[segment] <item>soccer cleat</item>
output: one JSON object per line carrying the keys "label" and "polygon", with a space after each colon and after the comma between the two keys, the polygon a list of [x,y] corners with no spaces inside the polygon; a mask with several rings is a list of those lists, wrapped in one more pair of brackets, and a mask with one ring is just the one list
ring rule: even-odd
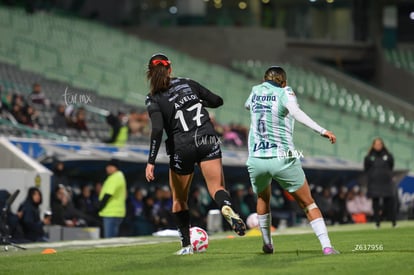
{"label": "soccer cleat", "polygon": [[323,250],[323,254],[325,255],[329,255],[340,254],[340,252],[336,250],[332,247],[325,247]]}
{"label": "soccer cleat", "polygon": [[245,223],[243,221],[233,210],[230,206],[226,205],[224,206],[223,206],[221,210],[222,214],[226,220],[230,225],[235,233],[241,236],[245,235],[246,227]]}
{"label": "soccer cleat", "polygon": [[273,250],[273,245],[271,244],[264,244],[262,248],[263,252],[266,254],[273,254],[274,248]]}
{"label": "soccer cleat", "polygon": [[190,245],[187,246],[182,248],[174,254],[177,255],[192,255],[194,253],[193,250],[192,246]]}

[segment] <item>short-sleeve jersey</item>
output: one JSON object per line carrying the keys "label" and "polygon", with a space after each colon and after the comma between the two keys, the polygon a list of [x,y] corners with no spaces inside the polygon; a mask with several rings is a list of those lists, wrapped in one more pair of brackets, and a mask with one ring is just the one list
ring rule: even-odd
{"label": "short-sleeve jersey", "polygon": [[250,110],[250,116],[251,120],[248,141],[249,156],[256,157],[286,157],[291,153],[296,152],[293,141],[294,119],[289,113],[288,109],[285,107],[287,102],[293,102],[297,105],[297,100],[295,94],[290,87],[283,88],[276,86],[270,82],[264,82],[253,87],[250,95],[244,106]]}

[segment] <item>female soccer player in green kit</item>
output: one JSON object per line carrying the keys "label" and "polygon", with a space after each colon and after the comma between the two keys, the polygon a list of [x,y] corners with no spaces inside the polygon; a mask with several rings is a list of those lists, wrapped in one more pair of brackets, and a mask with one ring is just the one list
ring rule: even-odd
{"label": "female soccer player in green kit", "polygon": [[271,186],[271,179],[275,180],[292,195],[306,214],[312,228],[321,243],[323,254],[327,255],[340,253],[332,247],[324,220],[320,211],[313,199],[299,158],[301,154],[295,148],[293,140],[294,119],[314,130],[322,136],[328,138],[332,144],[336,142],[335,134],[321,127],[308,116],[299,108],[295,94],[287,84],[286,72],[280,67],[274,66],[266,70],[264,77],[264,82],[259,85],[253,87],[250,95],[244,106],[250,111],[251,120],[248,145],[249,155],[247,162],[247,166],[252,186],[258,197],[257,204],[257,212],[263,240],[263,253],[273,254],[273,243],[270,230],[271,222],[270,206]]}

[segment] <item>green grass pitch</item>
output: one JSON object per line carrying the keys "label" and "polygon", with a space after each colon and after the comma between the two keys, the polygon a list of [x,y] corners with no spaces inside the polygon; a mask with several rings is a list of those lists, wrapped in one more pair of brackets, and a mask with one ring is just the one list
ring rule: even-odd
{"label": "green grass pitch", "polygon": [[[323,256],[317,239],[308,227],[287,229],[274,235],[275,253],[267,256],[261,252],[261,238],[256,236],[235,237],[234,233],[226,232],[211,236],[207,252],[185,256],[172,255],[179,247],[178,239],[161,237],[143,237],[132,238],[129,245],[110,247],[97,247],[97,245],[80,245],[56,247],[57,253],[46,255],[40,254],[45,246],[28,245],[28,250],[24,251],[10,248],[8,252],[0,251],[0,274],[150,274],[212,274],[216,275],[245,274],[372,274],[414,274],[414,222],[399,222],[397,229],[386,223],[379,229],[374,229],[373,224],[337,226],[328,228],[332,244],[342,253],[339,255]],[[56,243],[52,243],[48,246],[53,248]],[[139,244],[135,242],[141,240],[146,240]]]}

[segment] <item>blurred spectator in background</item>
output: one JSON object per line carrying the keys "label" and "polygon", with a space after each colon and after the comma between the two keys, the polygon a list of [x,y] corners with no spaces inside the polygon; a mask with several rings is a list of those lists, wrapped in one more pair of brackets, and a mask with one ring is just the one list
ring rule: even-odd
{"label": "blurred spectator in background", "polygon": [[112,145],[119,146],[123,146],[128,140],[129,132],[128,125],[128,118],[125,113],[120,111],[116,117],[113,113],[112,115],[112,113],[107,116],[106,119],[107,124],[111,127],[110,137],[109,138],[104,140],[105,143],[114,144]]}
{"label": "blurred spectator in background", "polygon": [[91,195],[91,199],[95,202],[93,203],[98,203],[99,206],[99,196],[102,189],[102,184],[103,186],[102,182],[95,182]]}
{"label": "blurred spectator in background", "polygon": [[199,186],[195,186],[191,191],[189,197],[188,202],[191,220],[191,225],[193,226],[197,226],[203,228],[207,228],[207,223],[206,219],[208,214],[207,210],[204,206],[201,197],[200,187]]}
{"label": "blurred spectator in background", "polygon": [[63,161],[56,160],[52,169],[53,175],[52,174],[51,185],[51,193],[52,199],[54,195],[53,194],[59,185],[61,185],[65,187],[70,187],[70,181],[65,169],[65,165]]}
{"label": "blurred spectator in background", "polygon": [[348,194],[346,204],[347,210],[350,214],[354,223],[366,223],[373,214],[372,207],[372,200],[366,197],[366,192],[357,185],[355,185]]}
{"label": "blurred spectator in background", "polygon": [[52,202],[52,224],[70,227],[81,226],[87,226],[87,219],[85,214],[75,208],[72,199],[71,195],[68,191],[65,186],[59,185],[53,194],[55,194],[54,198]]}
{"label": "blurred spectator in background", "polygon": [[223,144],[226,145],[231,145],[239,147],[243,145],[243,142],[238,133],[229,126],[223,126],[223,131],[222,135],[223,139]]}
{"label": "blurred spectator in background", "polygon": [[231,123],[230,125],[219,125],[214,119],[213,123],[214,122],[215,129],[223,139],[223,144],[226,145],[234,146],[239,147],[243,146],[247,144],[247,136],[248,130],[245,126],[238,124]]}
{"label": "blurred spectator in background", "polygon": [[8,107],[10,112],[16,121],[23,124],[26,122],[26,118],[24,113],[24,109],[26,105],[26,102],[25,102],[23,97],[18,93],[14,93],[6,100],[10,100]]}
{"label": "blurred spectator in background", "polygon": [[377,227],[380,227],[381,218],[387,216],[392,222],[394,228],[396,224],[397,206],[397,189],[392,180],[392,173],[394,165],[394,159],[392,154],[386,148],[382,139],[380,138],[375,138],[364,160],[364,170],[367,176],[368,189],[367,196],[373,200],[374,218]]}
{"label": "blurred spectator in background", "polygon": [[2,106],[3,110],[7,110],[7,111],[11,112],[12,108],[12,101],[13,97],[12,93],[8,93],[2,92],[1,100],[2,104]]}
{"label": "blurred spectator in background", "polygon": [[50,101],[42,91],[41,85],[38,83],[34,83],[32,87],[32,91],[30,95],[29,96],[31,103],[42,105],[49,107],[50,105]]}
{"label": "blurred spectator in background", "polygon": [[236,211],[245,222],[247,218],[251,213],[249,207],[246,203],[245,200],[246,191],[247,187],[243,184],[235,184],[232,191],[231,196],[233,200],[233,203],[232,203],[234,211]]}
{"label": "blurred spectator in background", "polygon": [[333,218],[333,223],[337,223],[342,224],[348,223],[352,220],[347,210],[346,203],[348,189],[344,186],[343,186],[339,188],[339,192],[334,196],[332,200]]}
{"label": "blurred spectator in background", "polygon": [[20,108],[24,108],[27,104],[27,103],[24,98],[20,93],[13,93],[12,96],[11,106],[16,106],[16,105],[20,107]]}
{"label": "blurred spectator in background", "polygon": [[145,135],[149,135],[150,130],[148,126],[149,126],[149,120],[148,113],[146,112],[142,112],[140,113],[135,110],[131,110],[128,116],[128,126],[130,134],[132,134],[138,136]]}
{"label": "blurred spectator in background", "polygon": [[252,187],[251,187],[250,183],[247,187],[247,192],[244,197],[244,201],[249,209],[250,214],[251,213],[255,213],[256,211],[256,207],[257,199]]}
{"label": "blurred spectator in background", "polygon": [[272,226],[279,227],[280,219],[286,220],[289,226],[294,225],[296,218],[294,212],[295,211],[291,208],[297,205],[289,201],[294,198],[287,193],[287,196],[285,196],[284,191],[277,185],[272,186],[272,194],[270,202],[272,217]]}
{"label": "blurred spectator in background", "polygon": [[65,107],[64,114],[68,126],[71,126],[73,119],[73,118],[75,114],[75,106],[71,104]]}
{"label": "blurred spectator in background", "polygon": [[156,230],[170,229],[174,229],[175,227],[172,216],[171,212],[172,206],[172,201],[171,192],[168,186],[164,186],[160,187],[156,187],[154,195],[154,199],[153,212],[155,218],[154,223],[155,221]]}
{"label": "blurred spectator in background", "polygon": [[100,226],[100,219],[98,213],[99,205],[99,201],[95,201],[92,196],[92,192],[91,187],[90,185],[84,184],[81,189],[81,193],[77,198],[74,206],[84,214],[89,217],[87,221],[89,227],[90,226]]}
{"label": "blurred spectator in background", "polygon": [[34,242],[43,242],[47,240],[43,226],[51,224],[51,219],[50,214],[41,219],[40,214],[40,206],[42,202],[42,194],[40,190],[35,187],[29,188],[26,200],[19,206],[18,211],[19,220],[22,227],[25,239]]}
{"label": "blurred spectator in background", "polygon": [[11,113],[14,118],[17,122],[22,124],[26,123],[26,118],[23,109],[25,107],[22,107],[18,104],[16,104],[12,106]]}
{"label": "blurred spectator in background", "polygon": [[[284,201],[283,212],[282,210],[283,216],[278,213],[280,210],[276,210],[277,217],[278,215],[281,222],[283,219],[287,220],[287,226],[294,226],[298,219],[306,219],[306,216],[303,210],[298,204],[295,199],[290,193],[278,186],[275,190],[279,190],[282,194],[282,198],[277,192],[272,192],[272,198],[274,195],[278,200],[277,204],[276,201],[271,198],[271,203],[275,203],[275,205],[279,205]],[[281,224],[275,223],[272,221],[273,226],[279,226],[279,228]]]}
{"label": "blurred spectator in background", "polygon": [[128,207],[129,205],[129,211],[133,216],[138,217],[142,215],[143,214],[144,206],[144,202],[143,200],[146,195],[147,195],[147,191],[143,189],[139,188],[136,188],[133,193],[133,195],[129,201]]}
{"label": "blurred spectator in background", "polygon": [[52,127],[56,129],[62,128],[66,128],[67,126],[67,119],[65,115],[65,105],[63,104],[58,104],[57,109],[56,107],[56,112],[54,115],[52,123]]}
{"label": "blurred spectator in background", "polygon": [[146,215],[146,211],[145,198],[147,195],[147,190],[140,188],[135,188],[133,195],[128,201],[128,218],[132,221],[133,227],[132,234],[133,236],[150,235],[154,232],[154,226],[150,218]]}
{"label": "blurred spectator in background", "polygon": [[119,229],[123,219],[126,215],[126,208],[127,192],[126,181],[123,173],[119,169],[119,160],[115,159],[111,159],[106,166],[106,172],[108,176],[105,181],[99,196],[100,204],[99,211],[100,209],[99,215],[103,220],[104,237],[106,238],[117,237],[119,233]]}
{"label": "blurred spectator in background", "polygon": [[152,233],[156,231],[156,225],[158,222],[159,218],[155,215],[154,214],[154,200],[153,196],[149,195],[148,195],[143,198],[144,205],[143,212],[144,210],[143,215],[148,222],[148,226],[147,230]]}
{"label": "blurred spectator in background", "polygon": [[34,107],[27,103],[21,94],[17,93],[10,93],[2,97],[1,102],[1,107],[3,111],[7,111],[5,117],[14,123],[18,123],[34,128],[38,129],[40,125],[39,126],[38,118],[39,114]]}
{"label": "blurred spectator in background", "polygon": [[321,193],[322,194],[316,194],[314,198],[316,203],[321,211],[327,223],[333,224],[334,222],[333,206],[332,201],[332,196],[330,187],[324,187]]}
{"label": "blurred spectator in background", "polygon": [[39,120],[38,122],[39,113],[30,105],[26,105],[23,110],[23,117],[24,121],[21,123],[23,124],[30,127],[37,129],[39,128]]}
{"label": "blurred spectator in background", "polygon": [[86,121],[86,111],[84,108],[80,107],[75,111],[75,115],[72,119],[71,123],[70,124],[71,127],[76,129],[80,131],[88,131],[88,129]]}

